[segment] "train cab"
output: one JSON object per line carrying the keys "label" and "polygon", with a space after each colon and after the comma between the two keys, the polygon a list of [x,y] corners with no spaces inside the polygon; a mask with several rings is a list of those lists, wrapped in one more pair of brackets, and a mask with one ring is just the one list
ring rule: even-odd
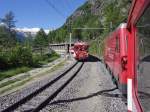
{"label": "train cab", "polygon": [[89,55],[88,52],[89,44],[85,42],[79,42],[75,43],[72,49],[73,49],[74,58],[77,60],[83,60],[87,59]]}

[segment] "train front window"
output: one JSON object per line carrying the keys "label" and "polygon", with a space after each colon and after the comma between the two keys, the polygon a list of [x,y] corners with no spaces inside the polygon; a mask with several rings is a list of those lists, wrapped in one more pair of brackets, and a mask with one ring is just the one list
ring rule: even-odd
{"label": "train front window", "polygon": [[139,20],[137,24],[137,29],[138,45],[138,52],[140,52],[136,55],[138,55],[138,59],[140,60],[138,63],[137,67],[138,71],[138,91],[140,102],[144,111],[145,112],[150,111],[150,6],[144,13]]}

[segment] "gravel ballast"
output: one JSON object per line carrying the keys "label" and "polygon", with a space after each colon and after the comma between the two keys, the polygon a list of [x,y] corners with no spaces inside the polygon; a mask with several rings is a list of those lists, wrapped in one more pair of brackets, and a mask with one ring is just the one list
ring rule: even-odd
{"label": "gravel ballast", "polygon": [[[43,112],[127,112],[127,107],[124,102],[123,102],[121,93],[119,91],[113,83],[110,75],[106,69],[103,63],[96,58],[93,57],[93,59],[86,62],[84,64],[81,70],[73,80],[55,97],[45,108],[40,111]],[[60,70],[55,73],[49,77],[35,83],[34,83],[28,87],[16,92],[6,96],[0,97],[0,111],[5,108],[9,105],[17,101],[23,97],[37,89],[49,81],[55,78],[59,73],[63,71],[64,70]],[[53,90],[54,89],[59,88],[66,80],[68,76],[66,76],[59,82],[55,83],[55,84],[51,90],[52,92]]]}
{"label": "gravel ballast", "polygon": [[111,77],[107,70],[105,68],[103,63],[95,59],[91,62],[85,62],[85,63],[82,69],[72,82],[50,103],[49,104],[45,109],[41,110],[41,112],[127,112],[127,108],[125,104],[122,100],[122,96],[120,92],[112,82]]}
{"label": "gravel ballast", "polygon": [[30,94],[41,87],[55,78],[64,71],[76,62],[72,61],[67,63],[66,63],[63,68],[62,68],[51,73],[40,80],[36,81],[33,82],[29,84],[25,87],[21,89],[6,95],[0,97],[0,111],[1,111],[7,107],[13,104],[23,98]]}

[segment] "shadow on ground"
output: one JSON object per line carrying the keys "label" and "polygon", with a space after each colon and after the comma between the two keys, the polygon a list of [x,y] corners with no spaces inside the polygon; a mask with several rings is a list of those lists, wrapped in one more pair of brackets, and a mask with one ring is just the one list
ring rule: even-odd
{"label": "shadow on ground", "polygon": [[149,62],[150,62],[150,55],[149,55],[145,57],[140,61]]}
{"label": "shadow on ground", "polygon": [[139,95],[140,98],[143,99],[148,99],[146,98],[150,99],[150,94],[142,91],[138,91]]}
{"label": "shadow on ground", "polygon": [[102,61],[100,59],[95,56],[91,55],[89,55],[88,59],[84,60],[80,60],[80,62],[95,62]]}
{"label": "shadow on ground", "polygon": [[120,94],[112,94],[107,92],[111,92],[117,89],[117,88],[118,87],[106,90],[99,91],[95,93],[93,93],[89,95],[82,97],[75,98],[66,100],[59,100],[51,102],[50,105],[62,103],[67,103],[72,102],[85,100],[93,97],[101,95],[102,96],[109,97],[122,98],[122,95]]}

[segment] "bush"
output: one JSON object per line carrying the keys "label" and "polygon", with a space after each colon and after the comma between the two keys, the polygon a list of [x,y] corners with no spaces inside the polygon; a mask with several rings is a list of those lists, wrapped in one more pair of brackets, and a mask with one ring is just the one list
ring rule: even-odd
{"label": "bush", "polygon": [[9,67],[9,59],[8,58],[9,54],[1,51],[0,54],[0,69],[5,69]]}
{"label": "bush", "polygon": [[6,78],[13,76],[17,74],[26,72],[27,71],[31,70],[31,68],[29,67],[21,66],[23,67],[20,67],[16,68],[18,67],[10,69],[6,71],[5,69],[5,71],[1,71],[0,74],[0,81]]}
{"label": "bush", "polygon": [[51,56],[61,57],[60,56],[60,55],[53,51],[52,51],[50,55]]}
{"label": "bush", "polygon": [[43,60],[42,59],[41,55],[33,55],[32,60],[32,66],[36,67],[39,66],[39,61]]}
{"label": "bush", "polygon": [[14,48],[13,49],[10,56],[10,61],[13,67],[14,65],[15,67],[18,66],[31,66],[33,62],[32,61],[32,55],[31,48],[27,46],[23,47],[23,46],[18,45]]}
{"label": "bush", "polygon": [[13,47],[13,48],[6,51],[4,51],[0,50],[0,70],[4,70],[13,68],[25,66],[28,67],[37,67],[41,64],[45,64],[54,60],[58,58],[59,57],[60,57],[57,53],[53,52],[49,54],[46,54],[42,56],[41,55],[32,53],[31,48],[28,46],[16,45],[18,46]]}
{"label": "bush", "polygon": [[12,48],[11,50],[7,51],[0,51],[0,69],[2,70],[8,68],[6,69],[13,68],[20,66],[33,66],[35,64],[36,60],[33,59],[33,54],[32,56],[31,48],[29,46],[25,46],[17,45],[17,46]]}

